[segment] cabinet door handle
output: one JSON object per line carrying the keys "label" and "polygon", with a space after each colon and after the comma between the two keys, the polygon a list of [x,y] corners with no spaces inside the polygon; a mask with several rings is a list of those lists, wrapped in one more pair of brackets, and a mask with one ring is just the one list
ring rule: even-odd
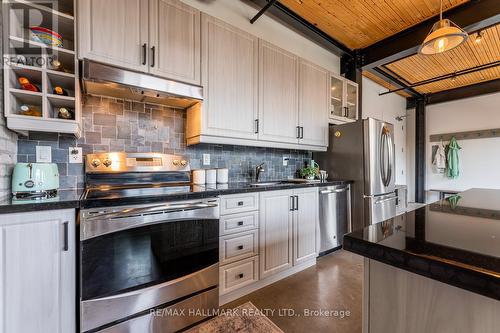
{"label": "cabinet door handle", "polygon": [[294,196],[290,196],[291,202],[291,206],[290,211],[294,211],[295,209],[295,203]]}
{"label": "cabinet door handle", "polygon": [[255,125],[255,134],[258,134],[259,132],[259,119],[255,119],[254,123]]}
{"label": "cabinet door handle", "polygon": [[243,206],[244,204],[244,202],[243,201],[239,201],[237,204],[239,205],[237,206]]}
{"label": "cabinet door handle", "polygon": [[244,246],[242,245],[241,245],[237,247],[239,251],[240,250],[243,250]]}
{"label": "cabinet door handle", "polygon": [[304,128],[302,127],[300,127],[300,139],[303,139],[304,137]]}
{"label": "cabinet door handle", "polygon": [[298,196],[294,196],[295,200],[295,210],[299,210],[299,198]]}
{"label": "cabinet door handle", "polygon": [[245,223],[243,221],[239,221],[237,224],[239,226],[241,226]]}
{"label": "cabinet door handle", "polygon": [[67,221],[63,223],[63,251],[68,251],[69,249],[69,222]]}
{"label": "cabinet door handle", "polygon": [[142,59],[143,57],[142,65],[146,65],[147,61],[147,45],[145,42],[142,46]]}
{"label": "cabinet door handle", "polygon": [[300,137],[300,126],[297,126],[296,129],[296,138],[299,139]]}
{"label": "cabinet door handle", "polygon": [[151,67],[154,67],[155,65],[155,46],[152,46],[151,49],[152,54]]}

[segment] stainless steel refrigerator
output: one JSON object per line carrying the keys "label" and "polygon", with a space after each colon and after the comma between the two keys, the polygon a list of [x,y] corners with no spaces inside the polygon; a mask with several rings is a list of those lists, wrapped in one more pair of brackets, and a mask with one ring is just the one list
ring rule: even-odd
{"label": "stainless steel refrigerator", "polygon": [[396,212],[395,173],[395,160],[394,129],[392,124],[374,119],[370,118],[351,123],[339,125],[332,125],[329,129],[329,146],[327,152],[315,153],[313,157],[322,170],[327,170],[330,179],[340,179],[353,180],[354,183],[351,188],[352,198],[352,226],[354,230],[360,229],[367,225],[380,222],[395,216]]}

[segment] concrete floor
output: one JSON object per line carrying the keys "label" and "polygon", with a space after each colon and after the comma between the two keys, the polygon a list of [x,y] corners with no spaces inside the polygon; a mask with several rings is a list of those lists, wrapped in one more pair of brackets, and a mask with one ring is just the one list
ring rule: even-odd
{"label": "concrete floor", "polygon": [[[362,280],[363,276],[362,257],[345,251],[341,250],[318,259],[317,265],[245,296],[224,306],[224,308],[232,308],[249,301],[264,312],[268,317],[286,333],[305,332],[362,333]],[[304,310],[312,310],[349,311],[350,315],[340,319],[340,313],[331,312],[331,316],[316,314],[312,316],[306,316]],[[293,309],[294,316],[287,315],[282,312],[278,313],[279,309]]]}

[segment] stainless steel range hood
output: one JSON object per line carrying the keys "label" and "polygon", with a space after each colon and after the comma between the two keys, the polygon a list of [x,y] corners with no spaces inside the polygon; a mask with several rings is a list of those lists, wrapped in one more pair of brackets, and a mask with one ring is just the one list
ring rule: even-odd
{"label": "stainless steel range hood", "polygon": [[84,93],[102,96],[107,96],[150,103],[167,105],[172,107],[181,108],[187,108],[203,100],[203,88],[198,86],[161,78],[147,74],[132,71],[84,59],[82,62],[82,80]]}

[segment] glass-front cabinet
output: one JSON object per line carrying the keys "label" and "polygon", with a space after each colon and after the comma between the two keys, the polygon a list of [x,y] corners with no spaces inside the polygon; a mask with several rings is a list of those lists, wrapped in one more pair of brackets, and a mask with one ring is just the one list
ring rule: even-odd
{"label": "glass-front cabinet", "polygon": [[357,84],[342,77],[331,74],[330,83],[330,99],[329,122],[335,124],[337,124],[354,121],[358,119],[358,86]]}

